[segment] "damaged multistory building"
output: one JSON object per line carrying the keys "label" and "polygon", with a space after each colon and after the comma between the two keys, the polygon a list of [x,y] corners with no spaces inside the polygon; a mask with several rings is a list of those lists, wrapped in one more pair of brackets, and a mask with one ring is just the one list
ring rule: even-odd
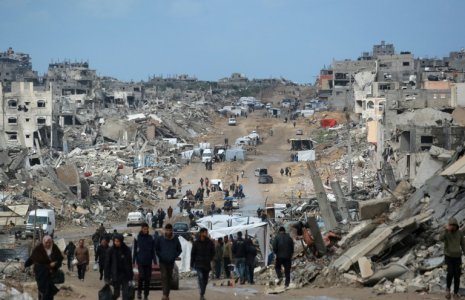
{"label": "damaged multistory building", "polygon": [[11,47],[6,51],[0,53],[0,81],[4,91],[8,93],[11,89],[11,83],[15,81],[19,81],[32,82],[36,85],[40,84],[42,80],[38,75],[37,71],[33,71],[32,68],[31,58],[28,54],[20,52],[15,52]]}

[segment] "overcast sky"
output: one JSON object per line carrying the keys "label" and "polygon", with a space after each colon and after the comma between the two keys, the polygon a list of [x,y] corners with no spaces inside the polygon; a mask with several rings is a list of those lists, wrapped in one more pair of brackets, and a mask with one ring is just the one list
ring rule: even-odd
{"label": "overcast sky", "polygon": [[197,0],[89,0],[67,1],[0,0],[0,52],[12,46],[15,51],[28,53],[32,56],[33,68],[41,73],[45,73],[51,60],[89,60],[91,69],[97,69],[99,74],[111,76],[124,80],[147,80],[149,74],[185,74],[194,75],[203,80],[217,80],[234,72],[246,73],[249,79],[256,78],[282,77],[301,83],[313,82],[320,69],[331,64],[332,60],[355,59],[364,51],[372,52],[372,44],[379,44],[381,40],[394,44],[397,53],[410,50],[417,57],[441,57],[465,47],[465,34],[463,19],[465,0],[393,0],[387,1],[359,0]]}

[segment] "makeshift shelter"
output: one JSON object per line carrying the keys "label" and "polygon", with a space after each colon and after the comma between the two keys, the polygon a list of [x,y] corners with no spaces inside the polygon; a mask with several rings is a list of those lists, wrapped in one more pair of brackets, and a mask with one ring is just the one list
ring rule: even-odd
{"label": "makeshift shelter", "polygon": [[257,240],[259,244],[260,248],[262,261],[266,265],[268,265],[268,257],[270,253],[269,228],[268,223],[264,222],[255,223],[246,225],[241,225],[230,227],[224,227],[212,230],[209,233],[212,238],[215,239],[222,237],[236,234],[237,232],[241,232],[245,235],[246,232],[248,236],[254,236]]}
{"label": "makeshift shelter", "polygon": [[298,161],[311,161],[315,160],[315,150],[309,150],[305,151],[298,151]]}
{"label": "makeshift shelter", "polygon": [[314,148],[313,143],[314,142],[310,139],[291,139],[292,150],[295,151],[306,150],[310,150]]}
{"label": "makeshift shelter", "polygon": [[245,145],[250,145],[252,144],[252,140],[248,138],[244,137],[242,138],[240,138],[236,139],[235,144],[236,146]]}
{"label": "makeshift shelter", "polygon": [[321,126],[324,128],[330,127],[334,127],[337,126],[337,121],[334,119],[322,119],[321,121],[320,119]]}
{"label": "makeshift shelter", "polygon": [[246,160],[246,150],[242,149],[233,148],[231,149],[227,149],[226,152],[226,158],[225,156],[226,161],[230,161],[235,159],[233,158],[236,157],[236,160]]}

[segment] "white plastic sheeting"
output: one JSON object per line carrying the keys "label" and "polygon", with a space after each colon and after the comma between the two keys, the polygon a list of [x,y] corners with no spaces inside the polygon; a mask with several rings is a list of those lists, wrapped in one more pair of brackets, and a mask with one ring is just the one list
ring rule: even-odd
{"label": "white plastic sheeting", "polygon": [[[211,230],[215,230],[220,229],[226,227],[242,226],[254,223],[255,224],[260,223],[262,219],[255,217],[249,217],[233,215],[214,215],[212,216],[206,216],[198,220],[197,221],[198,226]],[[214,180],[210,180],[211,183]]]}
{"label": "white plastic sheeting", "polygon": [[192,156],[194,152],[194,150],[187,150],[189,151],[185,151],[181,153],[181,157],[184,159],[191,159]]}
{"label": "white plastic sheeting", "polygon": [[230,227],[225,227],[219,228],[209,231],[210,236],[215,239],[237,233],[238,232],[242,232],[244,236],[246,232],[250,236],[254,236],[257,240],[260,246],[261,255],[266,266],[268,262],[268,257],[270,253],[269,228],[268,223],[262,222],[246,225],[241,225]]}
{"label": "white plastic sheeting", "polygon": [[178,238],[181,244],[182,250],[181,256],[180,267],[178,264],[179,272],[181,273],[190,271],[190,262],[191,256],[192,244],[185,239],[181,236],[178,237]]}
{"label": "white plastic sheeting", "polygon": [[315,159],[315,150],[309,150],[305,151],[298,151],[298,161],[314,161]]}

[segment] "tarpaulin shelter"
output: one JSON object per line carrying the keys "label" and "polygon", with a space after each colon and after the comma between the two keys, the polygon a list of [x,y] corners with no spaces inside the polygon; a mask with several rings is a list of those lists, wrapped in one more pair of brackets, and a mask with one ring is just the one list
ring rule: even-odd
{"label": "tarpaulin shelter", "polygon": [[236,160],[246,160],[246,150],[242,149],[232,148],[226,150],[226,158],[225,156],[226,161],[230,161],[235,159],[233,158],[236,157]]}
{"label": "tarpaulin shelter", "polygon": [[265,265],[268,265],[268,257],[270,253],[269,228],[268,223],[264,222],[257,223],[245,225],[241,225],[230,227],[225,227],[211,230],[209,233],[212,238],[215,239],[222,237],[236,234],[237,232],[241,232],[245,235],[246,231],[249,236],[254,236],[257,240],[259,244],[261,253],[262,260],[264,261]]}
{"label": "tarpaulin shelter", "polygon": [[321,126],[324,128],[329,127],[333,127],[337,125],[337,123],[335,119],[322,119],[321,121],[320,119]]}
{"label": "tarpaulin shelter", "polygon": [[315,150],[308,150],[306,151],[299,151],[298,154],[298,161],[311,161],[315,160]]}

